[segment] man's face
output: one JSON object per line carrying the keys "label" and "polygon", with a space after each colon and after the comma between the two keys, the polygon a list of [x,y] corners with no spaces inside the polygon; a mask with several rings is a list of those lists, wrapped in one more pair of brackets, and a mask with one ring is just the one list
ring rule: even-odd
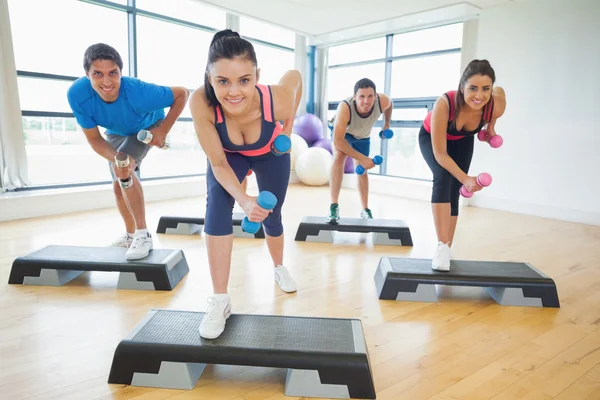
{"label": "man's face", "polygon": [[358,112],[362,114],[368,113],[372,108],[375,101],[375,93],[373,88],[359,88],[354,97]]}
{"label": "man's face", "polygon": [[94,60],[91,65],[87,75],[93,88],[105,102],[113,102],[118,98],[120,86],[121,72],[119,68],[115,62],[111,60]]}

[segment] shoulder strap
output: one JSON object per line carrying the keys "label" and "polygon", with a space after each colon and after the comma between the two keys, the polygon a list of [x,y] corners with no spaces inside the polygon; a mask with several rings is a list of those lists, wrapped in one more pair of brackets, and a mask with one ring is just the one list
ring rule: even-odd
{"label": "shoulder strap", "polygon": [[483,115],[483,120],[486,122],[490,122],[493,114],[494,102],[493,95],[490,100],[486,105],[484,108]]}
{"label": "shoulder strap", "polygon": [[274,117],[274,110],[272,98],[272,94],[271,89],[269,85],[265,85],[257,84],[257,86],[260,92],[262,101],[263,113],[264,117],[267,122],[273,122],[275,118]]}
{"label": "shoulder strap", "polygon": [[347,104],[347,105],[349,109],[349,120],[347,125],[350,125],[352,117],[352,108],[348,100],[343,100],[344,103]]}
{"label": "shoulder strap", "polygon": [[221,110],[220,105],[219,106],[218,104],[214,106],[215,120],[215,124],[219,124],[223,122],[223,119]]}
{"label": "shoulder strap", "polygon": [[448,101],[449,107],[449,121],[452,121],[454,118],[455,107],[456,95],[456,91],[449,91],[444,94],[446,97]]}

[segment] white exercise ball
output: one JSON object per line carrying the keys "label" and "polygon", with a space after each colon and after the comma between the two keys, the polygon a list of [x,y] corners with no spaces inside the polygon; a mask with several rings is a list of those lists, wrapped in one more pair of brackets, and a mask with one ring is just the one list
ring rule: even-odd
{"label": "white exercise ball", "polygon": [[309,148],[308,144],[304,138],[297,134],[293,133],[290,135],[291,141],[291,151],[290,155],[291,163],[291,170],[294,170],[296,161],[300,154],[301,154]]}
{"label": "white exercise ball", "polygon": [[295,170],[297,176],[300,181],[306,185],[313,186],[320,186],[328,183],[330,178],[331,168],[333,161],[333,157],[331,153],[325,149],[318,147],[311,147],[306,150],[300,155],[296,161]]}

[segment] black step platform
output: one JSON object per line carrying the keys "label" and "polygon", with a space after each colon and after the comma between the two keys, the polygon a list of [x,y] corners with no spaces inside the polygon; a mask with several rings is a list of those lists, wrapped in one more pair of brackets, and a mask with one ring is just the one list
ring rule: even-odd
{"label": "black step platform", "polygon": [[401,258],[383,257],[380,261],[374,277],[379,299],[386,300],[416,301],[425,302],[436,302],[438,299],[435,285],[462,286],[482,287],[498,304],[510,306],[548,307],[560,308],[556,286],[553,280],[527,263],[517,262],[503,262],[451,260],[450,271],[444,272],[433,270],[431,266],[431,259]]}
{"label": "black step platform", "polygon": [[374,233],[373,245],[391,245],[412,246],[413,244],[411,233],[409,227],[404,221],[398,220],[371,219],[353,218],[341,218],[338,224],[330,224],[325,221],[325,217],[308,216],[303,218],[297,230],[295,241],[322,242],[333,242],[333,231],[341,232]]}
{"label": "black step platform", "polygon": [[149,255],[142,259],[130,261],[125,259],[126,248],[116,247],[95,247],[50,245],[32,253],[14,260],[9,278],[9,284],[37,285],[48,286],[61,286],[77,277],[86,271],[108,271],[119,272],[118,289],[145,290],[172,290],[189,271],[188,265],[184,253],[180,250],[153,249]]}
{"label": "black step platform", "polygon": [[[157,229],[157,233],[166,234],[171,234],[192,235],[197,233],[202,234],[206,218],[184,217],[162,216],[159,220]],[[248,233],[242,230],[241,223],[245,216],[243,213],[233,213],[232,217],[233,229],[233,236],[240,238],[256,238],[260,239],[265,238],[265,235],[262,224],[259,229],[255,234]]]}
{"label": "black step platform", "polygon": [[368,353],[360,320],[260,315],[232,314],[227,321],[225,330],[217,339],[207,340],[200,337],[198,328],[205,313],[199,312],[151,309],[116,349],[107,383],[176,389],[193,389],[207,364],[219,364],[283,368],[287,369],[285,395],[301,397],[351,398],[376,399]]}

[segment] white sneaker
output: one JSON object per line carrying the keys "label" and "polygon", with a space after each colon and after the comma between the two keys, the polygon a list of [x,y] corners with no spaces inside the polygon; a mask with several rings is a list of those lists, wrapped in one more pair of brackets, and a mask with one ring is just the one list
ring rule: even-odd
{"label": "white sneaker", "polygon": [[432,261],[432,269],[440,271],[450,271],[450,261],[451,253],[450,249],[447,244],[440,241],[437,248]]}
{"label": "white sneaker", "polygon": [[150,233],[145,234],[143,233],[134,235],[133,240],[131,245],[126,253],[126,260],[135,260],[143,258],[148,256],[149,252],[153,249],[153,242]]}
{"label": "white sneaker", "polygon": [[279,285],[282,290],[288,293],[296,292],[296,284],[294,280],[289,272],[286,267],[282,265],[278,265],[278,266],[274,268],[274,274],[275,280]]}
{"label": "white sneaker", "polygon": [[208,298],[209,305],[205,314],[199,327],[199,332],[201,337],[207,339],[215,339],[224,331],[226,319],[231,315],[231,304],[229,295],[225,294],[226,295],[214,295]]}
{"label": "white sneaker", "polygon": [[129,248],[131,245],[133,240],[133,236],[131,236],[127,233],[125,233],[117,238],[117,239],[110,244],[109,247],[120,247]]}

